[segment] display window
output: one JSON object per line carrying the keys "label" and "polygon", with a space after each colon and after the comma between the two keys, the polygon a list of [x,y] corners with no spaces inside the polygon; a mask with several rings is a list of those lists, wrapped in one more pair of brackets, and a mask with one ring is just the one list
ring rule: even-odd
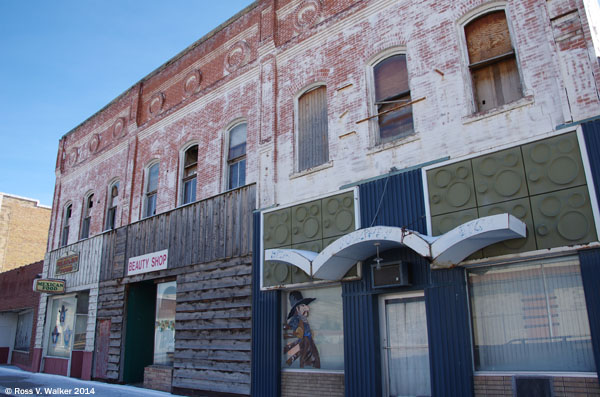
{"label": "display window", "polygon": [[49,340],[48,344],[47,355],[52,356],[69,358],[72,350],[84,350],[86,338],[87,320],[89,296],[88,292],[81,292],[76,295],[55,297],[50,300],[49,308],[50,313],[49,324]]}
{"label": "display window", "polygon": [[175,323],[176,301],[176,281],[161,283],[157,285],[157,292],[155,326],[154,351],[154,364],[172,366],[173,362],[175,339]]}

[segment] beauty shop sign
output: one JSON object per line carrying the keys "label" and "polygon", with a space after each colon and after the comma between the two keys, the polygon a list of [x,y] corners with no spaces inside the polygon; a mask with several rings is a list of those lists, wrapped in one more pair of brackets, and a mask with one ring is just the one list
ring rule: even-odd
{"label": "beauty shop sign", "polygon": [[162,270],[167,269],[168,257],[168,249],[166,250],[158,251],[140,256],[129,258],[127,268],[127,274],[128,276]]}

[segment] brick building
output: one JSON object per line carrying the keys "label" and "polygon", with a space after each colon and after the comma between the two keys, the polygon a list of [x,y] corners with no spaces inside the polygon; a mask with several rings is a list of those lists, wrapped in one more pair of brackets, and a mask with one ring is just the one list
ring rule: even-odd
{"label": "brick building", "polygon": [[39,201],[0,192],[0,272],[6,271],[15,268],[43,259],[46,251],[51,211],[51,208],[39,204]]}
{"label": "brick building", "polygon": [[548,396],[598,391],[600,352],[598,206],[600,125],[597,2],[586,0],[516,1],[258,0],[139,82],[60,140],[56,168],[57,178],[44,276],[67,279],[67,294],[41,298],[36,341],[43,371],[147,386],[188,394],[331,396],[531,394],[533,388]]}
{"label": "brick building", "polygon": [[38,372],[40,358],[34,356],[34,330],[36,329],[40,295],[32,290],[33,281],[42,273],[43,261],[34,263],[1,273],[0,274],[0,364],[8,363],[29,371]]}

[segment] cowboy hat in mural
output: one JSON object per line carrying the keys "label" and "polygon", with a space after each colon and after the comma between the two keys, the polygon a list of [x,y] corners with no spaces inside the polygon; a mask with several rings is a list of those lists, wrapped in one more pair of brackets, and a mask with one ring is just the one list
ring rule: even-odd
{"label": "cowboy hat in mural", "polygon": [[284,326],[284,338],[288,339],[293,338],[293,340],[284,346],[284,352],[289,357],[286,361],[287,365],[292,365],[296,359],[300,358],[299,367],[303,368],[308,365],[314,368],[320,368],[320,359],[318,350],[315,344],[308,319],[310,309],[308,305],[316,299],[314,298],[303,298],[301,291],[290,291],[289,298],[291,308],[287,318],[288,322]]}

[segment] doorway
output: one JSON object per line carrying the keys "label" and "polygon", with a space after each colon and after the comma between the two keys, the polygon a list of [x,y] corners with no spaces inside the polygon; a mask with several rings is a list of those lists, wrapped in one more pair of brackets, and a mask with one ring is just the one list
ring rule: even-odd
{"label": "doorway", "polygon": [[386,295],[380,296],[379,300],[381,331],[383,390],[385,396],[431,396],[429,356],[427,327],[425,301],[423,291],[418,293]]}

